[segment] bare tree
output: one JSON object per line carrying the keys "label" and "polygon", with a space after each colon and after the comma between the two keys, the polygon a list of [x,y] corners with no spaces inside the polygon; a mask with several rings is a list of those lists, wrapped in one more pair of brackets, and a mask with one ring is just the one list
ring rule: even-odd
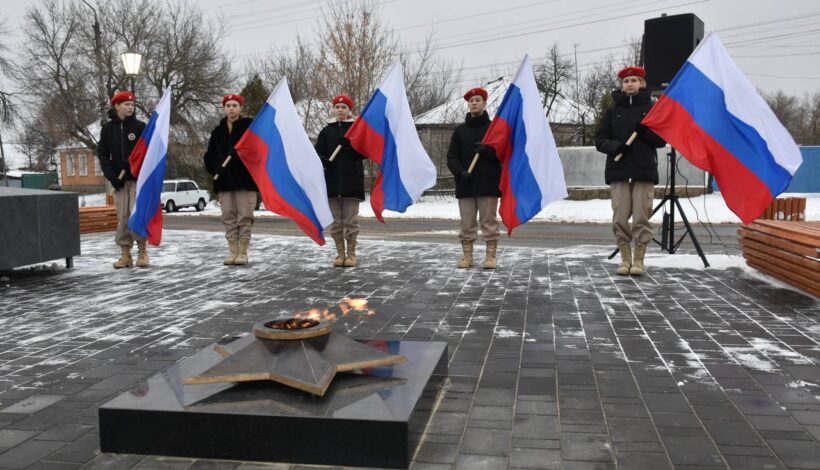
{"label": "bare tree", "polygon": [[380,17],[381,10],[377,0],[341,0],[329,3],[320,22],[317,40],[319,44],[319,59],[318,66],[326,88],[334,93],[343,92],[351,96],[355,104],[365,102],[376,87],[384,72],[398,56],[399,42],[393,31],[385,26]]}
{"label": "bare tree", "polygon": [[454,63],[435,55],[436,42],[432,31],[426,38],[423,44],[413,53],[404,52],[400,57],[404,69],[405,83],[411,112],[414,116],[447,102],[455,91],[461,79],[461,73],[462,67],[456,67]]}
{"label": "bare tree", "polygon": [[7,84],[7,74],[11,69],[12,65],[7,56],[10,54],[9,45],[2,41],[10,37],[10,32],[5,19],[0,17],[0,124],[10,124],[15,114],[15,108],[12,99],[12,92],[6,88]]}
{"label": "bare tree", "polygon": [[800,125],[800,112],[799,101],[797,97],[785,93],[781,90],[769,93],[761,93],[767,103],[782,124],[794,135],[796,130]]}
{"label": "bare tree", "polygon": [[543,105],[548,116],[558,98],[564,96],[563,88],[574,76],[574,62],[568,58],[564,58],[561,54],[557,43],[552,45],[547,55],[546,61],[537,64],[534,69],[535,78],[538,89],[542,94]]}
{"label": "bare tree", "polygon": [[5,18],[0,18],[0,171],[4,176],[5,185],[8,185],[8,179],[6,175],[8,168],[5,158],[5,151],[3,146],[2,133],[2,129],[12,125],[16,114],[16,109],[13,100],[12,92],[6,88],[7,83],[6,80],[12,64],[8,58],[9,50],[8,46],[3,40],[10,37]]}
{"label": "bare tree", "polygon": [[267,88],[272,90],[283,77],[287,77],[290,91],[308,135],[316,136],[330,114],[330,107],[326,104],[336,91],[330,88],[323,73],[326,69],[319,66],[319,55],[318,50],[298,35],[292,47],[272,50],[260,58],[251,59],[246,65],[246,74],[250,76],[258,74]]}
{"label": "bare tree", "polygon": [[811,95],[808,94],[804,95],[801,105],[802,111],[801,113],[804,118],[803,135],[800,143],[807,145],[816,145],[820,144],[820,89]]}
{"label": "bare tree", "polygon": [[221,47],[223,31],[213,23],[205,21],[197,5],[187,3],[161,3],[156,0],[114,0],[97,3],[102,35],[101,42],[102,70],[98,71],[95,65],[95,47],[91,16],[79,0],[43,0],[30,8],[24,18],[24,38],[20,66],[16,75],[17,81],[33,100],[32,105],[39,105],[48,97],[58,97],[61,103],[50,111],[59,116],[69,137],[94,150],[97,137],[90,132],[89,126],[98,116],[99,91],[96,85],[98,72],[103,74],[105,100],[117,90],[126,88],[128,80],[120,63],[120,54],[131,49],[143,54],[143,69],[136,79],[139,108],[146,114],[167,85],[175,87],[172,102],[172,124],[185,128],[185,133],[176,135],[191,141],[203,140],[195,123],[201,114],[213,112],[213,104],[231,81],[230,67]]}
{"label": "bare tree", "polygon": [[618,62],[618,67],[620,68],[637,65],[642,66],[643,64],[642,47],[642,39],[638,36],[630,36],[623,41],[624,48]]}
{"label": "bare tree", "polygon": [[820,89],[813,94],[807,93],[800,97],[789,95],[781,90],[768,93],[760,92],[771,109],[779,120],[789,132],[798,144],[805,145],[815,145],[820,143]]}

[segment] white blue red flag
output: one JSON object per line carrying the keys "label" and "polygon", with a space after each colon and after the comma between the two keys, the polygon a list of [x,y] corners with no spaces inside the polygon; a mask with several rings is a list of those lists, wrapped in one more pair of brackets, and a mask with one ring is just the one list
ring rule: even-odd
{"label": "white blue red flag", "polygon": [[436,179],[435,167],[422,145],[415,127],[406,93],[401,63],[397,60],[387,72],[383,80],[357,119],[345,135],[349,140],[353,149],[379,165],[379,169],[371,195],[371,205],[378,220],[384,223],[382,212],[386,209],[398,212],[403,212],[420,197],[423,191],[435,185]]}
{"label": "white blue red flag", "polygon": [[502,166],[500,189],[502,194],[499,212],[509,234],[519,225],[525,223],[553,201],[567,197],[567,193],[563,171],[556,145],[547,120],[536,83],[530,58],[526,55],[506,93],[482,142],[494,148]]}
{"label": "white blue red flag", "polygon": [[160,245],[163,221],[162,216],[162,206],[160,198],[165,174],[168,146],[171,105],[171,87],[169,86],[165,91],[129,157],[131,174],[137,176],[135,203],[134,208],[128,222],[128,227],[134,232],[143,237],[153,245]]}
{"label": "white blue red flag", "polygon": [[764,100],[730,57],[714,33],[709,33],[688,59],[642,122],[678,150],[694,165],[713,174],[727,205],[745,224],[760,216],[775,197],[786,189],[802,161],[799,148]]}
{"label": "white blue red flag", "polygon": [[254,179],[266,208],[271,211],[291,219],[312,239],[320,245],[324,244],[323,228],[333,222],[329,206],[322,163],[302,126],[290,93],[286,78],[282,78],[247,130],[235,147],[240,158]]}

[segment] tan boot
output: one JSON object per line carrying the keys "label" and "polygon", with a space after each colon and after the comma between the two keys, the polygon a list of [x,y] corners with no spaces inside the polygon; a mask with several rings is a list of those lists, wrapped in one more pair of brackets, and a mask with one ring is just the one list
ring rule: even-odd
{"label": "tan boot", "polygon": [[232,265],[236,264],[236,259],[238,252],[238,240],[234,239],[230,239],[232,240],[228,240],[229,254],[223,261],[223,265]]}
{"label": "tan boot", "polygon": [[150,263],[147,251],[146,241],[137,241],[138,249],[138,256],[136,262],[136,267],[147,267]]}
{"label": "tan boot", "polygon": [[630,270],[632,259],[630,245],[627,241],[618,243],[618,247],[622,260],[617,270],[617,275],[626,275],[630,274]]}
{"label": "tan boot", "polygon": [[458,262],[457,267],[463,269],[472,267],[473,263],[473,241],[466,241],[462,241],[463,256],[461,260]]}
{"label": "tan boot", "polygon": [[121,246],[121,258],[112,264],[115,269],[134,267],[133,266],[133,260],[131,255],[131,251],[130,247],[125,246]]}
{"label": "tan boot", "polygon": [[356,250],[357,240],[354,236],[353,238],[347,238],[347,255],[344,260],[344,267],[354,267],[357,265]]}
{"label": "tan boot", "polygon": [[244,265],[248,264],[248,254],[249,240],[238,240],[237,256],[235,257],[234,264],[237,265]]}
{"label": "tan boot", "polygon": [[497,250],[498,240],[492,240],[486,242],[486,252],[485,257],[482,263],[482,269],[495,269],[497,264],[496,254]]}
{"label": "tan boot", "polygon": [[637,244],[636,242],[632,265],[629,270],[630,275],[640,276],[644,275],[645,271],[644,266],[644,257],[646,252],[647,246],[646,244]]}
{"label": "tan boot", "polygon": [[343,267],[345,262],[345,241],[343,236],[339,235],[334,237],[334,241],[336,245],[337,255],[333,263],[333,267]]}

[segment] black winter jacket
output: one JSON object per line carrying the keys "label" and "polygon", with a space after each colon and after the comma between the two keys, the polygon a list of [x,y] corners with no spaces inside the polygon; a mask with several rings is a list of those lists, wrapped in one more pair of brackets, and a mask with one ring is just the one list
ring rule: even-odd
{"label": "black winter jacket", "polygon": [[[120,120],[112,108],[108,113],[110,120],[102,126],[98,143],[97,155],[103,174],[115,188],[122,188],[124,181],[135,180],[135,176],[131,174],[128,158],[145,128],[145,123],[137,119],[133,115]],[[127,170],[123,180],[119,180],[119,175],[123,169]]]}
{"label": "black winter jacket", "polygon": [[[233,123],[232,132],[228,133],[227,117],[223,118],[211,134],[207,151],[204,156],[205,169],[212,175],[220,174],[219,178],[214,181],[214,192],[241,190],[258,191],[256,184],[234,148],[252,122],[252,118],[241,116]],[[233,157],[225,168],[220,167],[229,154]]]}
{"label": "black winter jacket", "polygon": [[595,143],[597,150],[607,155],[605,171],[605,184],[622,181],[643,181],[658,184],[659,180],[656,149],[666,146],[665,141],[649,129],[635,139],[619,162],[614,161],[619,146],[627,141],[640,122],[653,106],[650,93],[642,89],[638,94],[630,96],[620,91],[612,92],[614,105],[606,110],[600,121],[595,137]]}
{"label": "black winter jacket", "polygon": [[325,177],[328,197],[356,198],[364,201],[364,168],[363,163],[364,157],[348,146],[343,148],[337,155],[333,162],[329,162],[330,157],[338,145],[342,142],[342,138],[355,120],[334,121],[325,126],[320,132],[315,145],[315,149],[321,160],[325,170]]}
{"label": "black winter jacket", "polygon": [[486,111],[474,118],[470,113],[467,113],[464,124],[457,126],[453,133],[447,154],[448,167],[455,177],[456,195],[457,199],[481,196],[500,197],[501,163],[497,158],[493,149],[489,147],[481,154],[469,180],[465,182],[460,179],[460,173],[468,169],[474,157],[476,145],[480,144],[489,127],[491,121]]}

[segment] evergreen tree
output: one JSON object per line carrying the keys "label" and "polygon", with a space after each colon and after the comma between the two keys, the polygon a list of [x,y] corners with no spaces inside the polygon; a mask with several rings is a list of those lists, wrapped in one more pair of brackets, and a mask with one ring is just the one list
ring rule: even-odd
{"label": "evergreen tree", "polygon": [[244,98],[245,102],[242,110],[244,115],[254,117],[259,111],[269,97],[270,92],[265,86],[258,74],[254,74],[242,89],[240,95]]}

